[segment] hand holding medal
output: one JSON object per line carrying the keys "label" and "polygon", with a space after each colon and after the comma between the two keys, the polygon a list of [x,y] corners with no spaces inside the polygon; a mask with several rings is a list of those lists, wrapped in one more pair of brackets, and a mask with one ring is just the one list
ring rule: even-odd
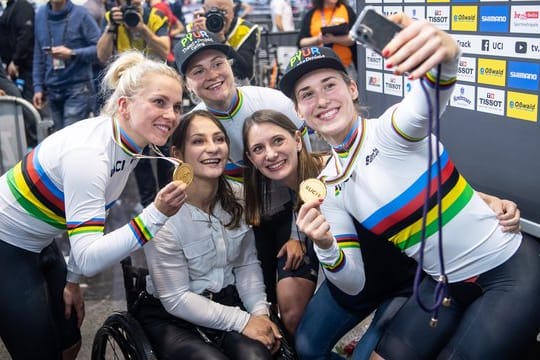
{"label": "hand holding medal", "polygon": [[315,178],[310,178],[305,180],[300,184],[299,189],[299,195],[302,201],[305,203],[315,199],[324,199],[326,196],[326,187],[324,183],[320,180]]}

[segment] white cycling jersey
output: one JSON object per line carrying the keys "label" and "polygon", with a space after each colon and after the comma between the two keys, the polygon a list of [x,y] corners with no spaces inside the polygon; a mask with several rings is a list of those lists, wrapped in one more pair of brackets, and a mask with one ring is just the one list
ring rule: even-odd
{"label": "white cycling jersey", "polygon": [[127,135],[114,120],[107,116],[103,116],[80,121],[47,137],[21,161],[0,178],[0,239],[19,248],[38,253],[52,242],[53,238],[67,231],[71,247],[68,280],[77,282],[78,274],[92,275],[115,263],[150,240],[166,221],[167,217],[151,204],[126,225],[105,235],[104,228],[107,211],[119,197],[125,186],[130,173],[138,161],[133,155],[142,151]]}
{"label": "white cycling jersey", "polygon": [[[415,260],[419,260],[422,224],[422,212],[427,189],[429,105],[421,86],[420,80],[426,86],[434,112],[436,70],[416,82],[412,90],[400,103],[390,108],[379,118],[370,120],[359,118],[343,145],[332,149],[333,156],[321,174],[321,178],[325,180],[328,194],[321,208],[331,227],[335,240],[334,246],[326,250],[315,248],[327,275],[334,284],[347,293],[356,294],[363,288],[365,279],[361,251],[362,239],[358,239],[351,216],[373,233],[387,239]],[[462,281],[485,272],[503,263],[515,253],[521,242],[521,233],[503,233],[493,212],[457,170],[443,146],[439,143],[439,160],[433,155],[431,166],[431,191],[427,216],[426,241],[423,264],[424,271],[436,279],[441,273],[438,242],[438,223],[439,217],[436,204],[437,168],[439,164],[441,169],[442,227],[444,263],[445,271],[450,282]],[[443,64],[441,73],[439,106],[442,111],[447,103],[455,81],[456,64]],[[433,154],[438,150],[433,136]]]}

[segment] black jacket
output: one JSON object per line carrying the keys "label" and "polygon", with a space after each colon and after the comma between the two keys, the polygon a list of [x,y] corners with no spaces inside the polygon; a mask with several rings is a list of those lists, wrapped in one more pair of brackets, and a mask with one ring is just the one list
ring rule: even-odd
{"label": "black jacket", "polygon": [[8,0],[6,8],[0,17],[0,54],[2,60],[6,65],[12,61],[17,65],[22,72],[32,69],[34,38],[34,7],[26,0]]}

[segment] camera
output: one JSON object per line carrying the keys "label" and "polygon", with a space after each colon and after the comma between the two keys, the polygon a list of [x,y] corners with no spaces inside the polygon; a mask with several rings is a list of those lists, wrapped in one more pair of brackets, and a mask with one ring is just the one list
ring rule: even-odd
{"label": "camera", "polygon": [[127,0],[125,5],[121,7],[123,17],[123,21],[126,25],[130,27],[134,27],[137,26],[140,20],[140,16],[137,7],[131,4],[131,0]]}
{"label": "camera", "polygon": [[208,31],[215,33],[219,32],[224,29],[225,23],[225,11],[217,8],[211,8],[205,15],[206,20],[205,24]]}

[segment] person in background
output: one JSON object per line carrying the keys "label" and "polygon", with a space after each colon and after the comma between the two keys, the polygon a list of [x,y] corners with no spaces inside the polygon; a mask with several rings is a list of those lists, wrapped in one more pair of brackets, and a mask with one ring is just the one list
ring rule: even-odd
{"label": "person in background", "polygon": [[294,31],[294,23],[292,9],[291,5],[289,0],[272,0],[270,4],[271,9],[272,23],[273,24],[272,31],[273,32]]}
{"label": "person in background", "polygon": [[355,221],[374,234],[385,238],[404,253],[419,262],[418,276],[415,280],[415,296],[410,297],[391,321],[376,348],[376,353],[387,359],[450,358],[509,359],[524,351],[540,330],[540,260],[540,244],[527,234],[504,232],[495,214],[458,171],[445,149],[432,132],[432,110],[437,108],[437,116],[443,112],[455,85],[460,48],[450,35],[425,20],[414,21],[402,12],[389,17],[403,28],[381,51],[388,67],[397,75],[406,74],[413,83],[412,89],[401,102],[390,107],[379,118],[369,120],[360,116],[354,104],[359,95],[357,83],[347,77],[343,63],[331,49],[324,47],[303,48],[293,55],[279,88],[293,100],[300,115],[333,146],[332,157],[319,177],[328,189],[326,198],[306,202],[299,210],[297,224],[315,243],[315,250],[329,280],[346,293],[359,294],[366,284],[366,274],[362,256],[362,237],[355,237]]}
{"label": "person in background", "polygon": [[[111,94],[100,117],[83,120],[62,129],[47,137],[21,161],[0,178],[0,270],[7,275],[0,284],[0,336],[13,359],[58,359],[63,352],[65,359],[74,359],[80,347],[81,334],[79,329],[84,317],[84,305],[79,284],[81,276],[91,276],[116,263],[151,240],[171,215],[175,214],[186,199],[185,184],[179,181],[170,183],[159,192],[153,202],[127,224],[117,230],[104,234],[105,221],[108,210],[120,196],[143,148],[150,144],[163,145],[179,123],[182,95],[182,82],[176,71],[165,64],[149,60],[139,53],[126,53],[111,64],[104,77],[104,86]],[[67,232],[70,245],[68,266],[53,239]]]}
{"label": "person in background", "polygon": [[[356,15],[353,9],[347,4],[346,0],[313,0],[313,8],[308,11],[302,19],[300,31],[298,37],[298,47],[318,46],[324,46],[329,47],[337,53],[341,61],[344,65],[349,75],[353,80],[357,79],[356,61],[357,57],[356,50],[356,46],[348,34],[348,30],[356,20]],[[323,33],[323,28],[343,24],[347,24],[347,32],[337,34],[329,33]]]}
{"label": "person in background", "polygon": [[[6,71],[9,78],[17,83],[20,92],[23,98],[31,103],[33,96],[32,67],[33,59],[34,37],[34,10],[32,5],[26,0],[9,0],[6,5],[6,8],[0,16],[0,50],[0,56],[1,60],[6,66]],[[36,123],[25,116],[25,127],[27,144],[31,147],[35,146],[37,142]]]}
{"label": "person in background", "polygon": [[[245,119],[255,111],[271,107],[284,113],[293,120],[297,128],[301,130],[308,147],[309,140],[302,121],[297,117],[292,102],[278,90],[254,86],[236,86],[229,58],[235,58],[235,53],[230,47],[217,41],[209,32],[201,31],[187,34],[181,38],[175,49],[175,56],[178,70],[185,77],[186,87],[200,102],[194,110],[207,110],[214,114],[224,126],[231,141],[229,161],[225,170],[226,176],[232,180],[241,182],[243,178],[244,158],[244,148],[242,140],[242,127]],[[315,261],[308,263],[304,262],[304,245],[299,237],[296,225],[290,221],[291,203],[291,193],[284,185],[276,185],[265,189],[267,201],[263,202],[263,215],[259,224],[254,227],[257,250],[262,266],[268,300],[274,305],[278,305],[282,320],[287,330],[292,334],[296,328],[300,316],[307,301],[306,296],[296,296],[306,293],[310,296],[313,292],[318,268]],[[308,282],[294,282],[286,279],[297,277],[308,278]]]}
{"label": "person in background", "polygon": [[171,10],[173,13],[181,23],[185,26],[186,22],[185,17],[183,12],[183,8],[184,0],[174,0],[170,5]]}
{"label": "person in background", "polygon": [[238,18],[244,18],[251,13],[253,9],[251,5],[249,3],[239,0],[233,0],[234,4],[234,16]]}
{"label": "person in background", "polygon": [[[351,295],[343,292],[329,281],[323,280],[302,315],[296,334],[295,346],[300,359],[340,359],[332,351],[337,341],[373,311],[377,309],[370,327],[357,345],[352,357],[355,360],[368,360],[389,321],[411,293],[416,263],[384,239],[376,236],[356,225],[359,236],[362,240],[362,254],[366,270],[366,285],[358,295]],[[292,192],[298,195],[301,182],[310,178],[316,178],[330,157],[330,153],[311,153],[307,151],[300,134],[293,123],[284,114],[271,110],[261,110],[255,112],[245,120],[243,130],[243,139],[245,146],[245,209],[247,218],[258,217],[260,205],[264,200],[264,195],[260,189],[263,182],[278,182],[286,184]],[[498,216],[499,222],[506,231],[519,231],[519,211],[513,202],[482,194],[483,198]],[[297,196],[295,210],[303,202]],[[291,213],[291,220],[295,221],[295,215]]]}
{"label": "person in background", "polygon": [[69,0],[51,0],[38,9],[35,18],[33,64],[33,84],[34,88],[33,103],[36,108],[41,110],[48,102],[56,131],[85,118],[89,117],[94,108],[95,92],[93,80],[92,64],[97,61],[96,54],[96,45],[100,35],[100,31],[95,21],[84,7],[74,4]]}
{"label": "person in background", "polygon": [[[135,315],[142,325],[159,359],[272,359],[271,353],[277,351],[280,345],[280,330],[270,319],[260,264],[257,257],[252,229],[245,223],[243,216],[241,184],[227,181],[223,173],[229,156],[229,139],[222,125],[217,118],[207,111],[199,110],[186,115],[172,137],[172,155],[193,167],[193,182],[187,190],[187,201],[176,215],[170,218],[157,235],[155,240],[145,247],[145,254],[150,273],[147,289],[150,295],[143,298]],[[212,340],[211,344],[204,341],[199,331]]]}
{"label": "person in background", "polygon": [[97,55],[100,61],[105,64],[111,60],[113,56],[129,50],[139,50],[151,57],[162,60],[166,60],[170,50],[170,42],[168,34],[168,25],[167,17],[160,11],[156,8],[151,8],[145,7],[143,0],[132,0],[131,5],[136,13],[130,13],[129,21],[133,21],[128,24],[124,20],[124,14],[122,9],[126,4],[126,0],[119,0],[118,5],[111,8],[105,15],[105,27],[97,45]]}
{"label": "person in background", "polygon": [[167,61],[170,66],[174,66],[173,40],[177,36],[181,34],[185,29],[184,25],[173,13],[167,1],[168,0],[149,0],[150,6],[156,8],[164,14],[167,18],[169,25],[169,34],[170,44],[171,44],[169,53],[167,57]]}
{"label": "person in background", "polygon": [[236,52],[236,56],[233,65],[234,76],[243,84],[249,83],[254,74],[254,59],[260,43],[260,29],[257,25],[234,15],[234,4],[232,0],[205,0],[202,8],[194,13],[194,21],[188,25],[188,31],[208,31],[206,24],[206,14],[211,10],[216,10],[220,11],[224,19],[224,23],[223,27],[219,32],[211,32],[217,42],[231,46]]}

